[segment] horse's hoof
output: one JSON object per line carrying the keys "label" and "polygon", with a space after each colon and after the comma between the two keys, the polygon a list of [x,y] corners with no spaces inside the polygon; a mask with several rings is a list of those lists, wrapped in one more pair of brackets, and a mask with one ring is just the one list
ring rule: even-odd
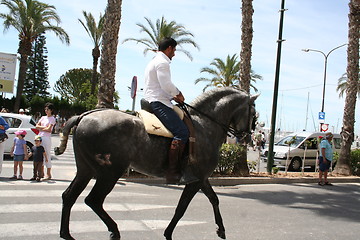
{"label": "horse's hoof", "polygon": [[166,239],[167,240],[172,240],[172,235],[167,233],[166,232],[165,230],[164,236]]}
{"label": "horse's hoof", "polygon": [[60,238],[62,238],[66,240],[76,240],[68,233],[60,233]]}
{"label": "horse's hoof", "polygon": [[225,239],[226,239],[225,231],[221,230],[217,230],[217,234],[220,238]]}
{"label": "horse's hoof", "polygon": [[120,240],[121,239],[120,234],[121,233],[111,233],[110,236],[110,240]]}

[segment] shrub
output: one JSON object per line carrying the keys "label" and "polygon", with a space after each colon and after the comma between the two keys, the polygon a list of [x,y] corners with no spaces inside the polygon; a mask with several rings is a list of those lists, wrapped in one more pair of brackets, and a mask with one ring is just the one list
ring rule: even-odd
{"label": "shrub", "polygon": [[356,150],[352,150],[350,154],[350,164],[351,170],[354,175],[360,176],[360,149],[354,149]]}
{"label": "shrub", "polygon": [[214,171],[223,175],[231,175],[232,172],[234,168],[234,165],[239,161],[239,157],[244,146],[237,144],[222,144],[222,145],[220,149],[220,155],[218,165],[216,169]]}

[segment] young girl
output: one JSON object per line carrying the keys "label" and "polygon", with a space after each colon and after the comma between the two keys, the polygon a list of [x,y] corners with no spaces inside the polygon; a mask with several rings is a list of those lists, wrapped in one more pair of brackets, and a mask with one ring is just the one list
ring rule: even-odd
{"label": "young girl", "polygon": [[[23,179],[22,175],[23,171],[23,161],[28,159],[28,154],[26,144],[26,140],[25,142],[24,138],[27,133],[25,130],[19,130],[15,132],[16,137],[14,139],[14,143],[11,150],[11,156],[13,157],[14,161],[14,175],[9,179],[16,179],[21,180]],[[17,171],[19,165],[19,175],[17,178]]]}

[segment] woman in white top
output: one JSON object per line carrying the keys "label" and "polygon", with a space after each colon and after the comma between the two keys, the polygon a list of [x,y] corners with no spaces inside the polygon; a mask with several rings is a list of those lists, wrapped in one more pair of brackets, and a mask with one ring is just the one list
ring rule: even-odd
{"label": "woman in white top", "polygon": [[47,175],[46,173],[45,179],[50,179],[52,178],[51,171],[52,166],[51,157],[51,135],[53,128],[55,125],[56,121],[53,115],[54,107],[55,106],[51,103],[46,103],[44,109],[46,116],[42,116],[36,125],[36,128],[40,131],[38,135],[42,137],[42,145],[44,148],[47,156],[48,162],[44,161],[44,166],[46,166],[47,170]]}

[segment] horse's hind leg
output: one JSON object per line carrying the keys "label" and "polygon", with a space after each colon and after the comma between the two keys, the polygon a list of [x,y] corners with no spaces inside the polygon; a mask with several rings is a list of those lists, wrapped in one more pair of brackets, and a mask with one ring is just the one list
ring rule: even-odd
{"label": "horse's hind leg", "polygon": [[[91,172],[87,175],[81,175],[77,174],[74,179],[69,186],[63,193],[62,196],[63,202],[62,211],[61,222],[60,233],[60,237],[67,240],[73,240],[74,238],[70,235],[69,226],[69,222],[71,209],[74,204],[81,193],[86,187],[90,180],[92,176]],[[79,170],[78,168],[78,172],[79,174]]]}
{"label": "horse's hind leg", "polygon": [[215,217],[215,221],[218,226],[217,234],[220,238],[225,239],[226,239],[225,233],[225,229],[224,227],[222,218],[220,213],[219,204],[219,200],[217,196],[209,182],[208,179],[207,179],[201,188],[201,189],[203,192],[208,198],[213,207],[213,209]]}
{"label": "horse's hind leg", "polygon": [[[110,235],[110,240],[120,240],[120,233],[117,226],[116,222],[111,218],[103,208],[103,203],[107,195],[110,193],[120,176],[116,175],[116,177],[113,172],[107,171],[97,175],[96,183],[89,194],[85,199],[85,203],[98,215],[105,224],[107,226],[108,230],[111,234]],[[121,170],[118,171],[121,172]]]}
{"label": "horse's hind leg", "polygon": [[186,185],[176,208],[175,213],[171,221],[165,230],[164,235],[166,239],[167,240],[172,240],[172,234],[178,222],[183,216],[189,204],[195,195],[199,190],[201,186],[202,182],[197,182],[191,183]]}

